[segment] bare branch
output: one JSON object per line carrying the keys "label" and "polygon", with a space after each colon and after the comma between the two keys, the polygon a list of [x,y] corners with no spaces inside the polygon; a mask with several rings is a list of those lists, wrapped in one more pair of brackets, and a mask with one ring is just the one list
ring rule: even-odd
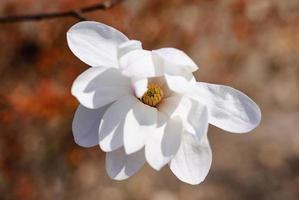
{"label": "bare branch", "polygon": [[81,8],[77,10],[71,10],[59,12],[43,13],[34,14],[28,15],[15,15],[0,17],[0,23],[13,23],[17,22],[34,21],[38,21],[48,19],[58,18],[69,17],[74,17],[81,21],[85,21],[87,19],[82,15],[83,13],[92,12],[98,10],[105,10],[109,9],[122,2],[124,0],[112,0],[97,4],[90,6]]}

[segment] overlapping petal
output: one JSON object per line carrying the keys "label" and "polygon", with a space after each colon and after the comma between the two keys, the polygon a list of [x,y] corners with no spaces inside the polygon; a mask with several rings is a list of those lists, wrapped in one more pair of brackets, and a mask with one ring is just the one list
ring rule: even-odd
{"label": "overlapping petal", "polygon": [[118,46],[118,59],[119,59],[124,55],[132,51],[136,50],[140,50],[142,49],[142,45],[140,41],[134,40],[130,40],[128,41],[123,43]]}
{"label": "overlapping petal", "polygon": [[125,149],[121,148],[114,151],[106,153],[106,171],[110,178],[117,180],[123,180],[128,178],[134,174],[142,167],[145,162],[144,149],[142,149],[134,153],[130,154],[126,154]]}
{"label": "overlapping petal", "polygon": [[124,75],[131,77],[147,78],[163,76],[165,74],[173,76],[177,76],[182,77],[188,81],[192,80],[193,78],[192,72],[196,70],[197,68],[196,64],[185,54],[181,51],[176,49],[170,48],[161,49],[152,51],[144,50],[136,50],[128,53],[120,58],[120,67]]}
{"label": "overlapping petal", "polygon": [[139,100],[134,97],[134,96],[129,95],[124,97],[123,97],[117,101],[112,104],[106,111],[102,118],[100,126],[98,130],[99,134],[99,143],[102,150],[107,152],[109,151],[113,151],[117,149],[122,146],[123,146],[123,140],[124,124],[125,118],[127,114],[133,107],[137,102]]}
{"label": "overlapping petal", "polygon": [[[188,93],[192,93],[192,87],[191,82],[188,81],[184,76],[172,75],[165,74],[164,76],[167,84],[170,90],[174,91],[175,92],[183,95]],[[194,80],[191,77],[190,76],[190,81]]]}
{"label": "overlapping petal", "polygon": [[147,162],[155,169],[159,170],[165,165],[174,157],[178,150],[180,145],[183,129],[183,125],[181,119],[177,117],[170,119],[165,115],[163,113],[159,113],[159,123],[166,121],[162,126],[158,128],[152,133],[145,146],[145,153]]}
{"label": "overlapping petal", "polygon": [[171,161],[169,165],[171,170],[175,175],[179,179],[182,181],[193,185],[201,183],[207,175],[210,169],[212,161],[212,153],[207,136],[202,137],[201,141],[198,141],[192,134],[184,133],[183,136],[180,147],[175,157]]}
{"label": "overlapping petal", "polygon": [[177,116],[181,118],[183,123],[183,126],[185,130],[192,134],[199,140],[207,133],[208,127],[208,112],[206,107],[195,100],[188,98],[184,96],[175,95],[168,98],[164,99],[162,103],[160,104],[158,108],[160,112],[162,112],[166,114],[171,118]]}
{"label": "overlapping petal", "polygon": [[79,76],[74,82],[72,86],[72,93],[78,100],[81,104],[88,108],[98,108],[105,105],[110,103],[116,100],[122,96],[132,93],[130,86],[130,79],[121,75],[118,69],[113,68],[99,67],[94,68],[89,68]]}
{"label": "overlapping petal", "polygon": [[153,59],[156,65],[160,66],[164,69],[164,73],[172,75],[181,76],[183,76],[190,77],[190,74],[198,69],[197,65],[194,62],[191,58],[182,51],[174,48],[160,48],[162,49],[153,50]]}
{"label": "overlapping petal", "polygon": [[146,78],[133,78],[135,77],[131,78],[132,86],[134,90],[134,92],[136,96],[136,97],[141,98],[146,91],[148,86],[148,79]]}
{"label": "overlapping petal", "polygon": [[155,108],[148,106],[138,101],[128,113],[125,120],[124,127],[124,145],[126,153],[129,154],[133,153],[141,149],[145,144],[147,139],[155,130],[157,123],[157,111]]}
{"label": "overlapping petal", "polygon": [[261,119],[261,112],[259,108],[256,103],[243,93],[233,88],[227,86],[212,84],[204,83],[200,82],[195,85],[195,92],[194,94],[199,102],[201,102],[208,107],[209,115],[209,123],[227,131],[235,133],[244,133],[250,131],[256,127],[259,123]]}
{"label": "overlapping petal", "polygon": [[120,67],[124,75],[131,77],[143,78],[154,77],[163,75],[163,68],[159,68],[161,67],[155,65],[153,61],[152,54],[152,52],[147,50],[136,50],[128,53],[120,58]]}
{"label": "overlapping petal", "polygon": [[110,105],[102,107],[101,107],[97,109],[88,109],[81,105],[79,105],[75,113],[72,125],[72,130],[75,142],[79,145],[83,147],[91,147],[97,145],[98,145],[98,127],[100,123],[100,121],[105,112],[109,106]]}
{"label": "overlapping petal", "polygon": [[117,46],[129,40],[125,35],[112,27],[98,22],[87,21],[78,23],[71,27],[67,33],[67,38],[68,46],[77,57],[81,60],[87,64],[91,66],[97,66],[118,67],[118,48]]}

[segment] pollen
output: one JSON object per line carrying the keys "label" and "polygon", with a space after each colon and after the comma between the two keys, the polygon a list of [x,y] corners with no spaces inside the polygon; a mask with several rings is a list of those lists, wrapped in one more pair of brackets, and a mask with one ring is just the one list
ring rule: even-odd
{"label": "pollen", "polygon": [[148,85],[147,90],[143,95],[140,100],[145,104],[149,105],[150,106],[154,107],[159,103],[160,103],[163,97],[164,96],[163,91],[158,85],[152,83]]}

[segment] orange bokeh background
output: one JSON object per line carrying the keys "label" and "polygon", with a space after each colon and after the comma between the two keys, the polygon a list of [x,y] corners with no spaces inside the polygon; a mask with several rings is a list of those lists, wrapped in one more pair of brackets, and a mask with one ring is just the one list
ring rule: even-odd
{"label": "orange bokeh background", "polygon": [[[201,67],[195,74],[197,80],[201,81],[228,85],[243,91],[260,105],[263,116],[260,126],[249,134],[239,135],[229,134],[210,125],[209,136],[214,156],[211,170],[205,181],[200,185],[192,186],[179,182],[166,166],[159,173],[147,166],[130,179],[121,182],[110,180],[106,174],[104,161],[105,155],[98,147],[87,149],[81,148],[74,143],[71,131],[72,118],[78,103],[70,93],[71,84],[76,77],[88,67],[74,56],[68,48],[66,42],[66,33],[69,27],[78,21],[73,18],[66,18],[20,23],[0,24],[0,199],[37,199],[50,200],[54,199],[157,200],[235,200],[278,200],[282,199],[295,200],[299,199],[299,123],[299,0],[148,0],[125,0],[123,3],[109,10],[92,12],[84,15],[88,19],[102,22],[115,27],[133,39],[142,40],[144,49],[153,49],[163,47],[175,47],[183,50],[191,56]],[[99,2],[98,0],[59,0],[55,1],[43,0],[0,0],[0,16],[57,11],[76,9]]]}

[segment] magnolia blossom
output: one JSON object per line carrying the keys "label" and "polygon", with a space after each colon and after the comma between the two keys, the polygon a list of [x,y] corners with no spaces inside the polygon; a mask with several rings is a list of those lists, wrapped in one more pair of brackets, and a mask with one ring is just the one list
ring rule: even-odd
{"label": "magnolia blossom", "polygon": [[79,145],[85,147],[99,146],[106,154],[106,169],[108,174],[112,179],[121,180],[128,178],[138,171],[146,161],[153,168],[157,170],[168,164],[171,170],[180,180],[190,184],[198,184],[204,180],[211,166],[212,154],[207,135],[208,123],[233,133],[244,133],[252,130],[259,124],[261,117],[260,109],[249,97],[237,90],[227,86],[197,82],[191,73],[199,68],[184,52],[174,48],[163,48],[151,51],[142,49],[140,41],[130,40],[122,33],[111,27],[101,23],[90,22],[81,22],[71,27],[67,34],[68,46],[77,57],[91,67],[84,72],[74,81],[71,92],[78,100],[80,104],[75,114],[72,127],[75,142]]}

